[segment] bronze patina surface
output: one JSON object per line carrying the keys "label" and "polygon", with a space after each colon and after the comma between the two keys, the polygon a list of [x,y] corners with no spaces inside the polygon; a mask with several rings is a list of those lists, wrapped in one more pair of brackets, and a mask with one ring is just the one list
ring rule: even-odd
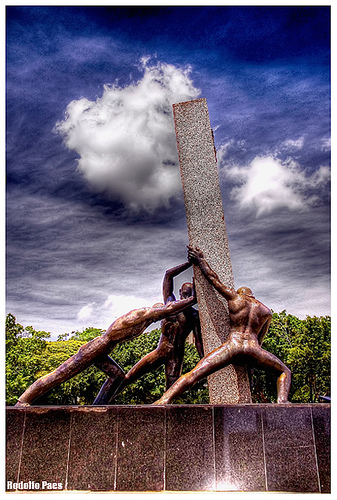
{"label": "bronze patina surface", "polygon": [[277,383],[278,403],[287,403],[291,380],[291,372],[276,356],[263,349],[261,345],[269,327],[272,317],[270,309],[257,300],[250,289],[246,287],[241,287],[236,291],[232,288],[228,287],[221,282],[218,276],[211,268],[205,259],[201,250],[197,248],[189,247],[189,259],[198,266],[211,285],[227,300],[228,304],[230,323],[230,328],[228,338],[222,345],[206,355],[192,370],[178,379],[168,391],[155,404],[168,404],[177,396],[191,387],[198,381],[233,362],[237,364],[247,364],[275,372],[279,375]]}
{"label": "bronze patina surface", "polygon": [[[120,385],[116,385],[116,376],[110,377],[103,385],[93,404],[107,404],[128,385],[147,373],[158,368],[160,365],[165,365],[166,390],[180,377],[183,362],[185,341],[190,332],[194,333],[195,342],[200,358],[204,356],[200,329],[199,312],[191,306],[182,311],[163,319],[161,325],[161,336],[157,348],[145,356],[126,374],[124,379]],[[166,271],[163,282],[163,299],[165,304],[175,303],[176,298],[173,292],[174,288],[174,278],[192,265],[189,261]],[[182,285],[180,291],[180,299],[188,299],[193,293],[193,284],[187,282]]]}
{"label": "bronze patina surface", "polygon": [[122,316],[112,323],[105,333],[88,342],[81,347],[75,355],[71,357],[56,369],[52,372],[35,381],[20,397],[15,406],[29,406],[33,401],[53,388],[78,374],[93,364],[99,368],[109,376],[113,378],[114,382],[117,386],[124,380],[125,374],[115,361],[108,356],[109,352],[119,343],[132,339],[142,334],[148,326],[152,323],[176,314],[196,303],[196,299],[194,295],[182,300],[174,302],[169,302],[165,305],[161,304],[157,304],[152,307],[147,307],[133,310]]}

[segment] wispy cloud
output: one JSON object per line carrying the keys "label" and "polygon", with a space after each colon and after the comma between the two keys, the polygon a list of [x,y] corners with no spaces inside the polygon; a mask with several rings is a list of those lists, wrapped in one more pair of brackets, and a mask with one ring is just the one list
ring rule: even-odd
{"label": "wispy cloud", "polygon": [[[7,263],[16,262],[15,266],[7,266],[7,310],[16,314],[20,322],[31,324],[40,329],[51,330],[54,334],[94,325],[105,330],[117,317],[132,309],[151,305],[162,300],[162,282],[166,269],[186,261],[188,238],[185,227],[168,227],[164,225],[140,225],[128,224],[105,216],[104,210],[79,203],[23,194],[20,190],[14,190],[13,197],[21,203],[9,203],[7,209],[13,223],[8,230]],[[178,290],[182,283],[190,280],[191,269],[175,279]]]}
{"label": "wispy cloud", "polygon": [[300,149],[302,149],[304,144],[304,137],[300,137],[300,138],[293,140],[295,139],[289,139],[285,141],[284,142],[283,146],[287,149],[295,150]]}
{"label": "wispy cloud", "polygon": [[94,102],[84,98],[71,102],[67,107],[65,120],[56,123],[55,130],[63,136],[66,147],[79,153],[78,168],[95,192],[103,192],[118,198],[130,208],[152,210],[167,203],[180,189],[180,178],[172,114],[172,103],[196,98],[199,94],[199,90],[195,88],[190,77],[190,67],[178,68],[173,65],[159,62],[154,65],[149,65],[148,58],[144,57],[141,61],[144,74],[142,79],[123,88],[116,83],[112,85],[105,85],[103,95]]}

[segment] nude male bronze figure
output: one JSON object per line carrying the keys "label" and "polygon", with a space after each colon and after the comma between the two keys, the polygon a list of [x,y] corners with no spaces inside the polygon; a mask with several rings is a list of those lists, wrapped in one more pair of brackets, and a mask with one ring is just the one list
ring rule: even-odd
{"label": "nude male bronze figure", "polygon": [[191,387],[199,380],[232,363],[239,364],[243,362],[249,365],[272,371],[279,375],[277,383],[278,403],[288,403],[288,398],[291,381],[291,372],[276,356],[262,349],[261,345],[269,327],[272,317],[272,312],[254,297],[252,291],[246,287],[241,287],[236,291],[224,285],[205,259],[201,250],[196,247],[188,247],[189,261],[199,266],[201,270],[210,283],[228,302],[230,325],[230,330],[226,342],[216,349],[209,353],[189,372],[181,376],[164,394],[154,405],[163,405],[169,403],[176,397]]}
{"label": "nude male bronze figure", "polygon": [[146,307],[133,310],[114,321],[104,333],[80,347],[77,353],[71,357],[56,369],[52,372],[35,381],[20,397],[15,406],[28,406],[35,400],[56,386],[78,374],[93,364],[104,372],[110,377],[112,377],[116,386],[120,384],[124,378],[125,374],[115,361],[108,356],[108,353],[119,343],[127,341],[141,335],[148,326],[152,323],[176,314],[196,303],[196,299],[194,293],[193,295],[176,302],[171,302],[165,305],[161,304],[156,304],[152,307]]}
{"label": "nude male bronze figure", "polygon": [[[204,355],[203,351],[200,327],[199,314],[197,310],[190,306],[182,311],[163,319],[161,325],[161,336],[157,348],[145,356],[126,374],[124,380],[117,388],[114,377],[110,377],[103,385],[99,393],[94,402],[95,405],[106,404],[110,402],[127,386],[150,371],[157,369],[161,365],[165,365],[166,390],[178,379],[181,374],[184,353],[185,341],[189,333],[192,331],[194,335],[196,347],[201,359]],[[165,304],[175,303],[176,298],[173,292],[174,288],[174,277],[186,270],[192,265],[189,261],[166,271],[163,282],[163,298]],[[185,300],[192,296],[193,292],[193,283],[185,282],[179,291],[181,300]]]}

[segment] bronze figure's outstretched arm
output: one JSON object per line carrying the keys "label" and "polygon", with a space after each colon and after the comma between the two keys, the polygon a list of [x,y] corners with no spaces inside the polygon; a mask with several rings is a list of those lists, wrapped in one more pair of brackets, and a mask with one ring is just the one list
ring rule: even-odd
{"label": "bronze figure's outstretched arm", "polygon": [[[195,295],[193,295],[187,298],[179,300],[175,302],[169,302],[163,306],[155,308],[151,313],[152,323],[168,317],[176,314],[193,305],[197,302]],[[148,314],[150,315],[150,311]]]}
{"label": "bronze figure's outstretched arm", "polygon": [[174,277],[175,277],[180,274],[191,266],[191,262],[185,262],[166,271],[163,282],[163,295],[164,303],[166,303],[169,299],[174,300],[175,300],[174,293],[173,295],[174,285]]}
{"label": "bronze figure's outstretched arm", "polygon": [[199,267],[211,285],[222,295],[228,300],[233,299],[238,293],[233,289],[228,287],[221,282],[218,276],[215,272],[210,266],[204,257],[203,252],[197,247],[188,246],[188,257],[190,262],[199,266]]}
{"label": "bronze figure's outstretched arm", "polygon": [[53,388],[70,379],[90,366],[94,364],[110,376],[109,381],[114,380],[114,388],[118,387],[125,377],[123,370],[108,356],[108,353],[119,343],[136,337],[143,333],[146,328],[152,323],[175,314],[194,304],[197,299],[193,296],[177,302],[170,302],[165,306],[142,308],[133,310],[117,319],[102,335],[81,346],[77,353],[72,356],[52,372],[37,380],[20,396],[16,406],[28,406],[35,400]]}

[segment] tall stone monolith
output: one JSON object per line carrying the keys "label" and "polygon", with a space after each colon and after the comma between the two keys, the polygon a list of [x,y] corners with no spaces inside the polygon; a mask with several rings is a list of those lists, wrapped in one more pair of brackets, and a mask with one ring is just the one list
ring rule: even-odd
{"label": "tall stone monolith", "polygon": [[[206,98],[174,104],[173,111],[185,205],[190,245],[199,247],[204,253],[206,259],[224,284],[234,288],[234,282],[230,256],[217,167],[214,140],[210,122]],[[229,329],[229,318],[227,302],[207,281],[197,266],[193,266],[195,279],[203,342],[205,354],[210,352],[222,344],[226,339]],[[251,402],[250,390],[246,367],[239,367],[231,365],[207,377],[211,404],[238,403],[247,403]]]}

